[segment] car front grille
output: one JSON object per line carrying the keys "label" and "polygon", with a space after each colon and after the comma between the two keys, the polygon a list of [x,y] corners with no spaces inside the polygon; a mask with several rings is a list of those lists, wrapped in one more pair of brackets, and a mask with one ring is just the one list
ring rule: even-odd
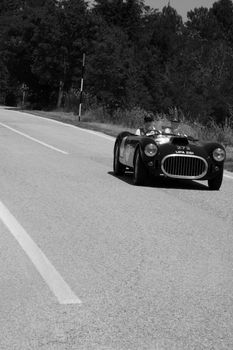
{"label": "car front grille", "polygon": [[179,155],[173,154],[167,156],[163,158],[161,167],[164,174],[169,177],[185,179],[198,179],[203,177],[207,173],[208,167],[206,160],[200,157],[191,155]]}

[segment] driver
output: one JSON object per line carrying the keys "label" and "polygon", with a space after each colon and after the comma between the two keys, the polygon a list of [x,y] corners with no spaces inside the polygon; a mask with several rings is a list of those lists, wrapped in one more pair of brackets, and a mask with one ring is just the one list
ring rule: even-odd
{"label": "driver", "polygon": [[143,136],[152,131],[156,130],[155,126],[154,125],[154,120],[152,116],[150,115],[146,115],[144,118],[144,125],[136,130],[135,134],[139,136]]}

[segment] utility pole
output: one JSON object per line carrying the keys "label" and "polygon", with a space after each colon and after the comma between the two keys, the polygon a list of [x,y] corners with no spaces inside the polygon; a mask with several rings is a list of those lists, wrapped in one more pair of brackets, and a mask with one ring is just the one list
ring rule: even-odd
{"label": "utility pole", "polygon": [[28,89],[28,87],[24,82],[21,87],[22,95],[22,109],[23,109],[25,105],[25,101],[26,93]]}
{"label": "utility pole", "polygon": [[81,80],[80,95],[79,110],[79,114],[78,119],[80,122],[81,118],[82,102],[83,88],[84,78],[85,62],[85,53],[83,53],[82,66]]}

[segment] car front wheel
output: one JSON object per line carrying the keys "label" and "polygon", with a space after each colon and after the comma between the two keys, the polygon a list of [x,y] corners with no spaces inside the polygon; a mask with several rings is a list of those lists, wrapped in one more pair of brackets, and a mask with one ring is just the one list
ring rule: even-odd
{"label": "car front wheel", "polygon": [[120,151],[119,142],[116,142],[114,149],[114,153],[113,168],[114,174],[118,176],[123,175],[125,171],[125,167],[124,165],[120,163],[119,159],[119,155]]}
{"label": "car front wheel", "polygon": [[208,185],[210,190],[219,190],[221,186],[223,178],[223,172],[221,172],[221,173],[217,175],[217,176],[212,179],[208,180]]}
{"label": "car front wheel", "polygon": [[136,152],[135,159],[133,177],[133,184],[136,185],[144,185],[146,181],[147,177],[147,170],[141,158],[140,152],[139,148]]}

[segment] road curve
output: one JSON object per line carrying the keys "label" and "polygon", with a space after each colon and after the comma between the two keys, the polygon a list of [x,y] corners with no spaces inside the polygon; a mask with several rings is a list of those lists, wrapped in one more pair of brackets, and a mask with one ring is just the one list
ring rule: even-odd
{"label": "road curve", "polygon": [[[113,350],[233,350],[233,249],[232,214],[233,179],[230,173],[226,173],[220,191],[208,191],[207,184],[199,182],[178,183],[162,180],[158,183],[143,187],[133,187],[130,176],[116,178],[112,172],[112,159],[114,139],[108,136],[16,111],[0,108],[0,115],[0,233],[0,296],[0,349]],[[57,297],[56,291],[61,291],[65,284],[73,297],[68,300]],[[34,258],[39,250],[44,257]],[[54,278],[54,270],[58,275],[59,281]],[[25,243],[28,236],[32,245]],[[46,259],[50,265],[43,265]],[[39,270],[38,259],[42,266]]]}

